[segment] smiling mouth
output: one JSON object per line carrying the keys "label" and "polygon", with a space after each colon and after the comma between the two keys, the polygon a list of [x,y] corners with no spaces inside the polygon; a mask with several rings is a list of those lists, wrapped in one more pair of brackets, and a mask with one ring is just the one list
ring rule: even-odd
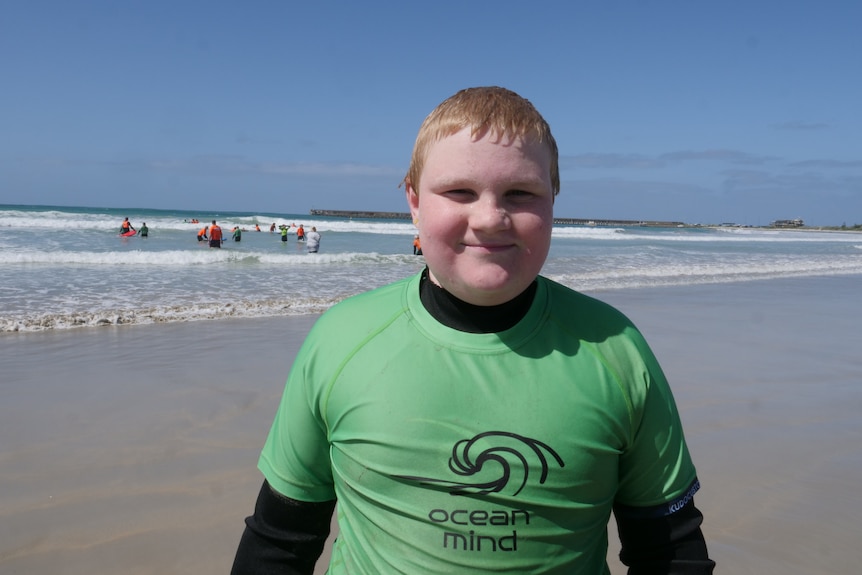
{"label": "smiling mouth", "polygon": [[506,251],[513,248],[515,246],[512,244],[464,244],[466,249],[470,249],[479,251],[483,251],[493,253]]}

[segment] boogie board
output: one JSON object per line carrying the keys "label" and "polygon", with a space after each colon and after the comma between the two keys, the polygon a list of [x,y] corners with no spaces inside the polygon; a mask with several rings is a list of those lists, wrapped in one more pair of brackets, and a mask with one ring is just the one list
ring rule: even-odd
{"label": "boogie board", "polygon": [[129,231],[124,233],[118,234],[122,237],[128,237],[136,235],[137,232],[135,230],[131,230]]}

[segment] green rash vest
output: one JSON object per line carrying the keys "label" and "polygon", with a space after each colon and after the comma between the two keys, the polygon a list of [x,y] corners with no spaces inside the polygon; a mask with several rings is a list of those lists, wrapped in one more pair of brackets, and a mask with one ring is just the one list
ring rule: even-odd
{"label": "green rash vest", "polygon": [[273,489],[295,500],[317,502],[337,499],[338,534],[328,572],[332,575],[491,573],[607,574],[607,527],[612,507],[665,509],[668,514],[683,504],[698,486],[673,399],[662,370],[639,332],[627,318],[610,306],[540,276],[534,301],[526,316],[510,330],[488,334],[463,333],[440,324],[421,306],[418,275],[343,301],[320,316],[293,364],[278,411],[258,465]]}

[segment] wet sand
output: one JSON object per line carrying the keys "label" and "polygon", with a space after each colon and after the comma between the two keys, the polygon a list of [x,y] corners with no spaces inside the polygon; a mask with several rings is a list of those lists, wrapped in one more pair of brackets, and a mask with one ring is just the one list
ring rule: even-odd
{"label": "wet sand", "polygon": [[[0,573],[113,574],[117,573],[210,574],[228,572],[246,515],[250,514],[262,479],[255,464],[293,358],[314,317],[239,320],[128,327],[85,328],[54,333],[0,334]],[[862,315],[859,276],[785,280],[594,294],[624,310],[645,333],[671,380],[703,487],[695,500],[706,516],[704,527],[710,550],[722,573],[770,575],[793,573],[845,574],[855,572],[861,560],[862,498],[856,493],[862,481],[862,358],[859,348]],[[614,575],[626,572],[614,557],[618,551],[613,524],[609,559]]]}

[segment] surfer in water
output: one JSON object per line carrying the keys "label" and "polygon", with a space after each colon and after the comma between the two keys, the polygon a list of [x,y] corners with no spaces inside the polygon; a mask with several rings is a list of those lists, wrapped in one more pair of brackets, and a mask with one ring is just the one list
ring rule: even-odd
{"label": "surfer in water", "polygon": [[209,228],[209,248],[221,248],[222,236],[222,232],[221,228],[217,225],[216,220],[212,220],[212,224]]}
{"label": "surfer in water", "polygon": [[132,232],[136,231],[129,221],[128,217],[125,217],[121,225],[120,234],[126,234],[132,231]]}

